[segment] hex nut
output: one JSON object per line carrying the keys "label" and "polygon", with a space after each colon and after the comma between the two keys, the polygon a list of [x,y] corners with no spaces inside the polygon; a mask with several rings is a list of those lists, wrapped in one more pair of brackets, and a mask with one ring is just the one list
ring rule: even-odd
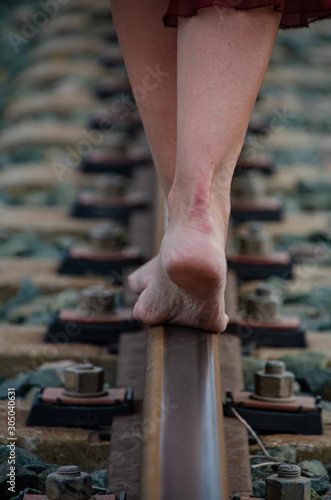
{"label": "hex nut", "polygon": [[295,401],[296,397],[294,395],[294,388],[295,378],[293,373],[285,371],[285,364],[281,361],[270,361],[266,363],[265,370],[262,370],[255,373],[255,393],[251,396],[256,399],[273,402],[285,402]]}
{"label": "hex nut", "polygon": [[61,466],[59,470],[48,475],[46,479],[46,494],[48,500],[86,500],[90,499],[92,492],[92,479],[90,475],[80,471],[77,466]]}
{"label": "hex nut", "polygon": [[247,227],[247,229],[243,231],[239,238],[239,253],[243,255],[251,255],[266,256],[270,254],[273,248],[273,243],[271,234],[265,230],[260,222],[251,222]]}
{"label": "hex nut", "polygon": [[100,367],[96,367],[91,364],[79,364],[72,367],[67,368],[64,373],[64,386],[63,395],[70,397],[79,398],[99,397],[108,393],[103,389],[104,385],[104,370]]}
{"label": "hex nut", "polygon": [[79,300],[79,304],[77,312],[83,315],[96,314],[106,314],[113,313],[115,309],[115,295],[113,291],[103,286],[97,286],[92,286],[82,290],[80,294]]}
{"label": "hex nut", "polygon": [[109,222],[100,224],[90,230],[87,234],[88,239],[92,247],[96,250],[106,250],[106,251],[119,249],[125,244],[125,240],[124,229],[119,225],[113,222]]}
{"label": "hex nut", "polygon": [[262,175],[258,173],[254,172],[246,172],[246,173],[237,177],[234,177],[231,188],[231,195],[233,199],[240,200],[254,201],[262,199],[264,197],[266,189],[265,185],[265,181]]}
{"label": "hex nut", "polygon": [[282,298],[276,289],[267,283],[260,283],[256,289],[255,292],[250,294],[245,297],[245,313],[247,318],[256,321],[265,321],[270,322],[279,320],[280,314],[280,310],[282,302]]}
{"label": "hex nut", "polygon": [[300,476],[300,469],[297,465],[283,464],[278,467],[277,474],[274,474],[268,477],[266,481],[266,493],[265,500],[310,500],[311,494],[311,479]]}

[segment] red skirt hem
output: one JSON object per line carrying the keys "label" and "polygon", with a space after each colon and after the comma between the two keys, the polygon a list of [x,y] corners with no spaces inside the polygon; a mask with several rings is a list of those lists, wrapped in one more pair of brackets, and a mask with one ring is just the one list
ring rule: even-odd
{"label": "red skirt hem", "polygon": [[178,17],[190,17],[197,14],[199,9],[215,6],[220,6],[228,8],[232,8],[242,11],[271,6],[274,6],[274,10],[278,12],[282,12],[282,16],[280,24],[280,29],[302,28],[309,27],[310,23],[321,20],[331,18],[331,0],[286,0],[284,6],[280,6],[280,1],[274,0],[267,1],[263,0],[237,0],[239,6],[233,5],[235,0],[213,0],[212,2],[207,0],[170,0],[168,8],[163,18],[164,26],[173,27],[178,27]]}

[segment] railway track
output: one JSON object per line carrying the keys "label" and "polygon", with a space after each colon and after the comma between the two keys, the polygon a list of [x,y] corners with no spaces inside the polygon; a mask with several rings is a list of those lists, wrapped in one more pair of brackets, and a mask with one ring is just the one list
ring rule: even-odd
{"label": "railway track", "polygon": [[[9,57],[21,38],[6,37],[2,67],[5,75],[0,136],[1,159],[0,182],[0,314],[0,496],[5,500],[32,500],[63,497],[62,485],[73,485],[85,498],[111,500],[203,500],[264,498],[276,466],[300,463],[303,482],[328,500],[331,494],[329,478],[331,459],[331,328],[326,305],[331,295],[329,220],[331,184],[329,130],[330,126],[329,83],[330,39],[327,22],[296,38],[287,33],[280,35],[271,65],[253,115],[234,182],[232,223],[229,230],[226,308],[231,321],[224,335],[169,324],[150,329],[134,321],[131,311],[136,297],[126,288],[126,275],[139,259],[149,259],[159,247],[165,227],[164,201],[155,177],[113,27],[109,7],[105,0],[72,2],[61,6],[55,16],[48,15],[45,27],[37,26],[34,38],[21,40],[17,57]],[[17,477],[15,494],[10,491],[1,476],[7,469],[7,437],[8,387],[15,387],[16,399]],[[3,18],[15,35],[23,32],[26,22],[37,24],[41,6],[32,0],[28,5],[17,2],[3,6]],[[75,464],[92,475],[92,480],[74,468],[56,469]],[[119,117],[115,103],[126,107],[126,119]],[[307,65],[316,65],[314,79]],[[292,500],[305,498],[293,491]],[[261,467],[261,460],[275,464]]]}

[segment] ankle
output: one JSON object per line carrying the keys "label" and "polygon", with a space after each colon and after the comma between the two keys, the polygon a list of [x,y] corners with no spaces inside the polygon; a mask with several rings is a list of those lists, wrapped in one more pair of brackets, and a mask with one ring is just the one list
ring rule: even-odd
{"label": "ankle", "polygon": [[180,189],[176,183],[174,183],[168,197],[169,221],[173,220],[177,223],[180,221],[184,223],[188,222],[190,223],[194,222],[201,225],[203,231],[206,232],[218,230],[225,236],[227,229],[231,209],[229,192],[229,188],[223,189],[214,187],[202,190],[201,186],[196,186],[189,190],[188,187]]}

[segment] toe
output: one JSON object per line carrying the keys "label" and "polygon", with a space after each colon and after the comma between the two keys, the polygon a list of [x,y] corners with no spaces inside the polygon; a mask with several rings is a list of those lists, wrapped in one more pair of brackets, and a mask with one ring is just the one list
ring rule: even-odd
{"label": "toe", "polygon": [[140,292],[144,289],[141,286],[140,281],[137,276],[136,273],[136,271],[128,276],[128,285],[131,290],[136,293],[142,293]]}

